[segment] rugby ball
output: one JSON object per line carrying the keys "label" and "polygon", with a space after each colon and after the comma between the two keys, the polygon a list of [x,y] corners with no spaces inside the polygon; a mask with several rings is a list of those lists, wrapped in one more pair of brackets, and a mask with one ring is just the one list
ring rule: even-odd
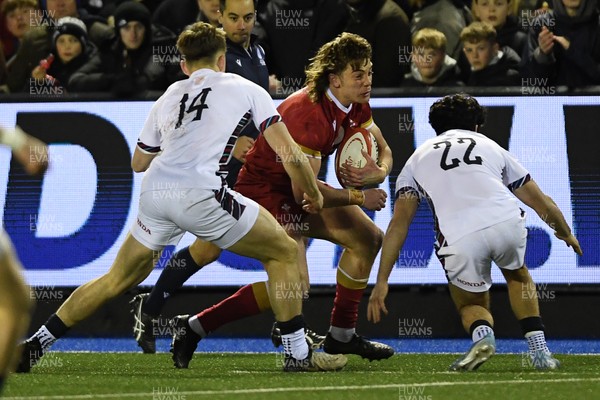
{"label": "rugby ball", "polygon": [[378,147],[375,137],[366,129],[358,127],[349,129],[346,133],[344,137],[337,149],[335,160],[335,170],[338,181],[344,188],[351,189],[360,189],[360,188],[348,186],[343,183],[340,171],[340,167],[347,163],[357,168],[362,168],[366,165],[367,161],[362,152],[363,150],[368,153],[376,163],[378,160]]}

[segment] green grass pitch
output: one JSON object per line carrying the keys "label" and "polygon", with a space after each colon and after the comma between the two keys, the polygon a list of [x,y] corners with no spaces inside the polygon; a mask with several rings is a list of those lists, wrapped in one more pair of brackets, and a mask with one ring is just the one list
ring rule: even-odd
{"label": "green grass pitch", "polygon": [[178,370],[173,367],[169,352],[150,355],[134,353],[73,353],[51,352],[28,374],[12,374],[3,393],[6,399],[145,399],[149,400],[234,399],[242,400],[267,399],[287,399],[429,400],[545,399],[591,400],[600,398],[600,355],[556,355],[563,365],[558,371],[539,372],[525,365],[527,361],[519,354],[497,354],[476,372],[464,373],[447,372],[447,368],[457,356],[452,354],[399,354],[388,360],[370,363],[356,356],[349,356],[349,363],[343,371],[334,373],[281,373],[281,353],[250,354],[246,353],[196,353],[188,370]]}

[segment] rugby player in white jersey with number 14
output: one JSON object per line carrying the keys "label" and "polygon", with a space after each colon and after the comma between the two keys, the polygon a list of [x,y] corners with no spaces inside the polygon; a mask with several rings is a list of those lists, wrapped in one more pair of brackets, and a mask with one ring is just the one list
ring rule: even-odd
{"label": "rugby player in white jersey with number 14", "polygon": [[308,160],[289,134],[267,92],[257,85],[237,75],[224,73],[226,44],[224,33],[208,24],[199,22],[185,29],[178,38],[177,46],[183,57],[182,69],[190,78],[172,84],[153,106],[139,139],[132,161],[132,167],[137,172],[146,171],[142,184],[138,215],[110,270],[104,275],[79,287],[34,335],[26,341],[19,370],[27,372],[56,339],[65,334],[69,328],[90,316],[105,303],[143,281],[150,273],[163,248],[168,245],[176,245],[186,231],[203,240],[242,255],[256,258],[263,262],[269,278],[268,290],[273,301],[273,311],[282,331],[285,351],[284,371],[339,370],[347,363],[347,357],[310,351],[305,340],[301,300],[292,293],[280,293],[300,285],[296,243],[286,235],[272,215],[256,203],[229,189],[225,184],[226,166],[238,135],[247,124],[253,122],[284,162],[286,171],[304,193],[304,210],[318,213],[324,204]]}

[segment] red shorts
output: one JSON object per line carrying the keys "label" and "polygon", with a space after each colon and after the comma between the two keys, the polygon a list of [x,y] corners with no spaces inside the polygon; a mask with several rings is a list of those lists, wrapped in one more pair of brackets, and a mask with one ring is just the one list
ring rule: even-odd
{"label": "red shorts", "polygon": [[275,187],[267,183],[249,184],[242,184],[238,181],[235,187],[235,191],[257,202],[271,213],[282,226],[292,223],[300,223],[307,214],[295,200],[292,192],[291,187],[287,188]]}

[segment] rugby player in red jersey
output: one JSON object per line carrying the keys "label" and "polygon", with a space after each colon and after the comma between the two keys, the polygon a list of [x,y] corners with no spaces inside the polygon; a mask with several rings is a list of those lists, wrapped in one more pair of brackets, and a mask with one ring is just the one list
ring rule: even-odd
{"label": "rugby player in red jersey", "polygon": [[[383,233],[359,207],[377,211],[385,206],[387,194],[381,189],[335,189],[319,181],[319,188],[324,198],[324,208],[319,214],[309,214],[302,211],[300,192],[283,169],[283,160],[272,151],[263,137],[259,136],[253,148],[248,153],[234,189],[256,201],[272,213],[300,247],[299,257],[303,286],[296,295],[306,298],[309,286],[309,280],[305,249],[307,238],[319,238],[338,244],[344,248],[337,270],[337,284],[330,329],[322,347],[330,354],[356,354],[371,360],[385,359],[393,355],[393,349],[385,344],[369,341],[355,332],[359,304],[367,284],[371,268],[382,243]],[[287,98],[278,108],[295,141],[307,156],[316,175],[320,169],[322,157],[332,154],[348,129],[355,127],[365,127],[375,136],[379,150],[378,164],[368,156],[365,168],[342,167],[344,186],[359,187],[381,183],[391,170],[392,154],[381,132],[373,120],[369,105],[372,77],[371,48],[367,41],[358,35],[344,33],[322,46],[307,69],[307,86]],[[270,308],[265,282],[257,282],[243,287],[232,296],[192,317],[180,316],[176,319],[186,319],[196,335],[175,335],[174,342],[186,342],[179,349],[187,354],[174,354],[174,359],[190,361],[198,340],[226,323],[258,313]],[[189,249],[199,257],[210,252],[204,244],[197,242]]]}

